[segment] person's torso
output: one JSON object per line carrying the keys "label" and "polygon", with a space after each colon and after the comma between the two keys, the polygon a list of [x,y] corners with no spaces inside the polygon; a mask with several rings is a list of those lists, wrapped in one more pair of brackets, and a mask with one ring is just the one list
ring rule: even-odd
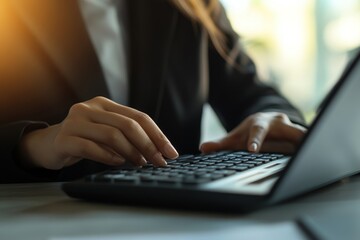
{"label": "person's torso", "polygon": [[[47,0],[19,1],[3,0],[0,4],[0,30],[2,34],[0,41],[0,72],[2,80],[0,84],[1,123],[17,120],[39,120],[55,123],[61,121],[66,115],[69,108],[74,103],[87,100],[98,95],[110,96],[99,60],[88,33],[77,2],[72,0]],[[127,5],[128,14],[129,58],[128,81],[129,89],[128,105],[147,113],[153,118],[181,153],[196,151],[199,143],[202,108],[207,98],[207,36],[167,1],[156,0],[152,1],[128,0]]]}

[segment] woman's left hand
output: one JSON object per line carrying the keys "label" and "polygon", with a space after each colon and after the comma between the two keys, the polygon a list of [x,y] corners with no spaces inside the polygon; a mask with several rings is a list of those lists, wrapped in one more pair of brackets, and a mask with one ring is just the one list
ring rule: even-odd
{"label": "woman's left hand", "polygon": [[268,112],[264,113],[257,113],[250,116],[234,129],[226,136],[218,141],[207,142],[200,145],[200,152],[207,153],[225,150],[246,150],[252,152],[273,152],[290,153],[294,152],[297,146],[306,132],[306,128],[300,125],[292,123],[286,114],[275,112]]}

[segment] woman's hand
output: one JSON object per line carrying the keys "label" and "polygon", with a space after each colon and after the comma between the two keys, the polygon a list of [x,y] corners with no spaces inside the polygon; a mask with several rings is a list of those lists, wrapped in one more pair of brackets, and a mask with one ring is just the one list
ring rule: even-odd
{"label": "woman's hand", "polygon": [[272,112],[267,113],[258,113],[250,116],[244,120],[241,124],[231,131],[228,135],[216,142],[208,142],[204,143],[200,146],[200,150],[204,153],[207,153],[224,150],[246,150],[252,152],[275,152],[290,153],[294,152],[296,148],[306,131],[306,128],[297,124],[292,123],[286,115],[282,113]]}
{"label": "woman's hand", "polygon": [[143,113],[129,107],[123,106],[103,97],[97,97],[88,101],[76,104],[72,106],[66,118],[59,124],[31,132],[25,135],[22,140],[20,146],[20,155],[25,164],[50,169],[59,169],[73,164],[84,158],[115,166],[130,161],[135,165],[144,165],[149,161],[155,165],[162,166],[167,165],[163,156],[172,159],[178,156],[177,152],[170,142],[150,117]]}

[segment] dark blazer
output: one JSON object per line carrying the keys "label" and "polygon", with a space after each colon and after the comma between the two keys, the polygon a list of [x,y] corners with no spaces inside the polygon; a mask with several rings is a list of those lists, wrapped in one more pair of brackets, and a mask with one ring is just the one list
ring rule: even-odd
{"label": "dark blazer", "polygon": [[[241,51],[236,60],[241,69],[230,67],[212,46],[204,30],[181,13],[167,0],[127,0],[130,54],[129,105],[150,115],[181,153],[197,152],[200,136],[200,129],[203,104],[210,103],[226,129],[231,130],[247,116],[258,111],[279,111],[288,114],[293,121],[303,123],[302,117],[291,105],[273,89],[260,83],[257,78],[254,63]],[[71,105],[98,96],[109,96],[102,71],[80,14],[80,10],[76,0],[17,0],[1,0],[0,5],[0,130],[1,151],[0,182],[13,182],[47,180],[65,180],[81,176],[92,171],[97,171],[104,167],[87,160],[61,171],[31,170],[22,169],[16,162],[16,147],[25,129],[41,127],[59,122],[65,118]],[[228,37],[228,44],[230,48],[238,47],[238,37],[233,31],[223,12],[218,24]]]}

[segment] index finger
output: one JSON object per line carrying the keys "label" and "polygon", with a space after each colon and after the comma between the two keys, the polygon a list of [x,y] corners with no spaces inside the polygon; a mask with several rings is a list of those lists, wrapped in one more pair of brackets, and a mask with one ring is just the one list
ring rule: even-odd
{"label": "index finger", "polygon": [[258,120],[251,126],[247,144],[247,147],[250,152],[259,152],[260,149],[265,138],[268,133],[269,129],[269,123],[266,121],[262,121]]}
{"label": "index finger", "polygon": [[104,109],[108,111],[123,115],[132,119],[139,123],[145,132],[161,153],[166,157],[172,159],[176,158],[179,154],[162,131],[160,129],[157,125],[147,114],[126,106],[120,105],[105,98],[104,105]]}

